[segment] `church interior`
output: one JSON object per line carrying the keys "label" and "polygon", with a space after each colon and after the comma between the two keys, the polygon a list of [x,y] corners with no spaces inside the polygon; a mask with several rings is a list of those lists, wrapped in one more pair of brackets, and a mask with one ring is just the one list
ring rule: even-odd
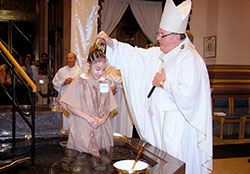
{"label": "church interior", "polygon": [[[72,0],[0,0],[0,112],[0,173],[26,174],[33,173],[97,173],[117,173],[111,164],[99,164],[91,155],[74,152],[65,155],[65,149],[68,136],[68,130],[64,129],[63,120],[64,109],[58,102],[58,91],[54,89],[52,80],[59,69],[67,63],[65,57],[67,53],[74,52],[77,56],[77,63],[84,72],[84,62],[88,55],[90,47],[94,44],[97,34],[104,29],[111,37],[136,47],[146,48],[157,45],[155,32],[152,36],[145,31],[145,24],[136,16],[132,5],[117,7],[118,10],[106,8],[105,3],[111,3],[117,1],[133,3],[129,0],[86,0],[82,1]],[[250,45],[248,32],[250,28],[250,17],[247,13],[250,9],[250,1],[218,0],[192,0],[192,9],[188,22],[187,33],[191,33],[192,43],[205,61],[210,81],[213,132],[213,169],[212,174],[229,174],[240,173],[245,174],[250,173],[250,64],[249,49]],[[130,103],[127,102],[120,72],[111,69],[106,72],[106,78],[113,78],[117,89],[115,97],[119,107],[110,117],[114,134],[114,147],[111,159],[112,163],[120,160],[135,159],[143,142],[134,125],[129,108]],[[185,174],[185,163],[149,144],[145,147],[143,154],[140,159],[149,165],[149,173]],[[155,21],[157,31],[162,11],[167,0],[137,0],[146,3],[152,3],[158,10],[160,16]],[[31,76],[21,68],[27,63],[27,56],[31,65],[36,66],[38,72],[36,80],[32,80]],[[112,19],[104,19],[107,13],[113,14]],[[185,0],[173,0],[176,6],[180,4]]]}

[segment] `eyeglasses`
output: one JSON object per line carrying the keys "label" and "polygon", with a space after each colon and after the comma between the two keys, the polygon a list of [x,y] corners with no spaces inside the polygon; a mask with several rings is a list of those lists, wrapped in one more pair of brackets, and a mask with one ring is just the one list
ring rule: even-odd
{"label": "eyeglasses", "polygon": [[161,34],[157,32],[156,35],[156,37],[161,37],[161,39],[171,35],[172,35],[177,33],[170,33],[165,35],[161,35]]}

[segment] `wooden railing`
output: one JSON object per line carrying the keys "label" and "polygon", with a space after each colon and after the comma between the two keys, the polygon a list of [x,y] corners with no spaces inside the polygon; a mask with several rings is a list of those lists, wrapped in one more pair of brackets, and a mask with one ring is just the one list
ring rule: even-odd
{"label": "wooden railing", "polygon": [[213,95],[250,95],[250,65],[209,65],[207,66],[209,75],[211,88],[213,89]]}

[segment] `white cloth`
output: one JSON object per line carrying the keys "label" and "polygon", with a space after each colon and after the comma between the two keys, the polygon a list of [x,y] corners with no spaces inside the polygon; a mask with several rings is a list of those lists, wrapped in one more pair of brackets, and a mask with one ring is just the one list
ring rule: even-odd
{"label": "white cloth", "polygon": [[[204,174],[209,173],[212,168],[212,124],[211,105],[210,86],[209,79],[205,63],[188,39],[186,38],[180,45],[167,54],[163,54],[158,47],[153,47],[149,49],[144,49],[130,46],[130,45],[113,40],[114,48],[107,47],[107,57],[111,65],[121,70],[122,78],[129,107],[134,123],[141,138],[145,139],[149,143],[165,151],[186,163],[186,174]],[[157,86],[149,100],[147,96],[152,86],[152,81],[156,72],[159,71],[161,66],[165,67],[166,75],[166,81],[163,89]],[[164,64],[160,59],[161,57],[164,61]]]}
{"label": "white cloth", "polygon": [[[81,70],[76,64],[74,67],[70,68],[69,66],[65,66],[59,69],[57,73],[55,75],[52,81],[55,90],[56,89],[58,93],[58,99],[60,99],[67,88],[68,88],[69,84],[65,85],[64,86],[64,81],[68,78],[75,78],[79,75],[81,74]],[[68,120],[67,113],[64,113],[67,110],[63,110],[63,126],[63,130],[68,130]]]}
{"label": "white cloth", "polygon": [[57,73],[55,75],[52,82],[54,87],[54,89],[56,89],[58,93],[58,97],[60,100],[60,98],[66,89],[68,88],[69,84],[68,85],[64,85],[64,81],[68,78],[74,78],[79,75],[81,74],[81,70],[76,64],[74,67],[70,68],[69,66],[65,66],[59,69]]}
{"label": "white cloth", "polygon": [[71,0],[71,42],[70,46],[71,46],[70,50],[76,54],[78,59],[77,63],[80,68],[84,71],[84,66],[83,66],[88,56],[89,49],[93,44],[94,40],[95,42],[98,26],[98,12],[99,8],[98,4],[98,0]]}
{"label": "white cloth", "polygon": [[112,86],[116,86],[117,88],[117,92],[114,96],[115,99],[118,105],[117,109],[116,107],[117,113],[111,120],[112,128],[114,133],[118,133],[124,136],[131,137],[132,137],[133,124],[128,107],[127,108],[126,99],[123,90],[121,76],[120,71],[108,65],[105,71],[104,77],[110,81]]}
{"label": "white cloth", "polygon": [[33,76],[31,77],[34,82],[36,82],[39,74],[37,67],[34,65],[32,65],[30,66],[31,70],[31,74],[28,73],[29,70],[24,66],[22,66],[22,68],[27,74]]}
{"label": "white cloth", "polygon": [[131,137],[132,137],[133,126],[133,122],[132,122],[129,110],[126,103],[126,99],[123,92],[122,85],[120,84],[116,84],[117,90],[117,92],[114,96],[115,99],[118,105],[118,106],[116,109],[118,113],[118,114],[114,116],[111,120],[112,128],[115,133],[118,133],[124,136]]}

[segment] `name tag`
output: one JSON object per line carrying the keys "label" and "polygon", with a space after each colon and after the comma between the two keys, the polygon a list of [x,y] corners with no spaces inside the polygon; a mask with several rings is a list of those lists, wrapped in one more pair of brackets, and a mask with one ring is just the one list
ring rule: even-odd
{"label": "name tag", "polygon": [[41,84],[45,83],[44,82],[44,80],[40,79],[39,82]]}
{"label": "name tag", "polygon": [[109,89],[109,85],[106,83],[100,83],[100,93],[108,93]]}

